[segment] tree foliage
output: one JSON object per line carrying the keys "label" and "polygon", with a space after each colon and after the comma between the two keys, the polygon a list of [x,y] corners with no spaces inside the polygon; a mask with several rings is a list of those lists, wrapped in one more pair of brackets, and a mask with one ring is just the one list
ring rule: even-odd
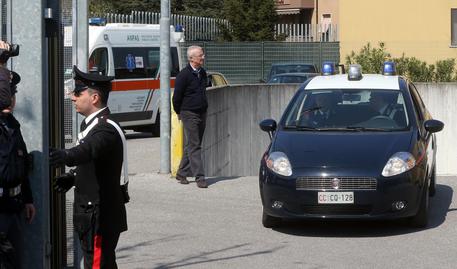
{"label": "tree foliage", "polygon": [[[90,0],[90,4],[89,8],[91,13],[101,15],[109,12],[123,14],[129,14],[133,11],[160,12],[161,10],[161,0],[131,0],[127,1],[109,0]],[[222,1],[206,0],[170,0],[171,4],[171,13],[196,16],[213,17],[220,17],[222,12]]]}
{"label": "tree foliage", "polygon": [[223,1],[207,0],[187,0],[185,1],[181,0],[182,4],[182,8],[173,13],[179,14],[204,17],[220,18],[222,17],[222,13]]}
{"label": "tree foliage", "polygon": [[394,61],[396,65],[397,73],[407,77],[413,81],[422,82],[444,82],[457,81],[456,64],[455,59],[438,60],[435,65],[429,64],[414,57],[406,57],[404,53],[400,58],[392,58],[390,54],[386,50],[385,43],[380,42],[378,47],[372,47],[369,43],[362,48],[358,53],[352,52],[346,56],[346,65],[357,63],[361,65],[364,73],[380,73],[384,61]]}
{"label": "tree foliage", "polygon": [[229,41],[266,41],[275,39],[274,32],[274,27],[277,21],[277,15],[275,9],[275,0],[225,0],[222,11],[223,11],[223,16],[229,23],[229,27],[222,25],[223,33],[223,39]]}

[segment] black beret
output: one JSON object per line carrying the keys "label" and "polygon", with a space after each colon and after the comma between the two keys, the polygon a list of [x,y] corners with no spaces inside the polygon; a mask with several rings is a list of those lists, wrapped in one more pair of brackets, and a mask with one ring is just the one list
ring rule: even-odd
{"label": "black beret", "polygon": [[87,73],[83,72],[75,66],[73,68],[73,78],[75,81],[75,88],[74,92],[77,93],[84,90],[88,87],[89,88],[93,88],[102,91],[107,92],[111,91],[111,81],[115,78],[112,76],[106,76],[93,73]]}

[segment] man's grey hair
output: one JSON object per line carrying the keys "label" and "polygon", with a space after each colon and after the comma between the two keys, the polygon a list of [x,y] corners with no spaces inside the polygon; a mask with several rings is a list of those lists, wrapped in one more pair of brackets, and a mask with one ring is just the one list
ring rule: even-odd
{"label": "man's grey hair", "polygon": [[189,47],[188,46],[187,53],[187,57],[190,62],[191,57],[194,56],[194,51],[197,50],[202,50],[203,52],[203,48],[199,46],[193,45]]}

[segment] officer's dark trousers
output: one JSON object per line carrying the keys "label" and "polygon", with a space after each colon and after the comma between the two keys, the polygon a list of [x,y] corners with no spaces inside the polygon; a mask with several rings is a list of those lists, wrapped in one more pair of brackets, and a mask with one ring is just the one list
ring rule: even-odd
{"label": "officer's dark trousers", "polygon": [[20,255],[23,247],[21,234],[23,229],[24,222],[20,218],[20,213],[11,214],[7,213],[0,213],[0,233],[6,234],[8,239],[14,248],[14,252],[10,254],[11,261],[15,267],[13,268],[22,268],[20,263],[21,259]]}
{"label": "officer's dark trousers", "polygon": [[204,177],[204,170],[201,151],[201,146],[204,133],[206,125],[206,112],[201,114],[188,111],[180,111],[180,119],[182,120],[184,128],[185,140],[184,153],[178,169],[177,174],[188,177]]}
{"label": "officer's dark trousers", "polygon": [[80,241],[83,253],[84,259],[84,269],[118,269],[116,262],[115,249],[117,245],[120,233],[114,233],[116,234],[100,235],[96,235],[90,240],[86,240],[84,239]]}

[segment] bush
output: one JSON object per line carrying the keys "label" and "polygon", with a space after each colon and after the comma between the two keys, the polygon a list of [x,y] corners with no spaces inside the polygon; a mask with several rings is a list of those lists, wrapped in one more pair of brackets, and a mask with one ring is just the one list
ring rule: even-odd
{"label": "bush", "polygon": [[417,82],[446,82],[457,81],[457,71],[455,67],[456,63],[455,59],[449,59],[437,61],[435,65],[429,64],[414,57],[407,57],[403,54],[401,58],[392,58],[390,54],[386,50],[384,42],[379,42],[379,48],[373,47],[369,43],[360,50],[358,54],[353,51],[348,55],[346,57],[346,65],[357,63],[361,65],[364,73],[380,73],[384,61],[393,61],[396,63],[397,73],[410,79]]}
{"label": "bush", "polygon": [[439,82],[456,81],[457,77],[455,76],[454,75],[455,63],[456,65],[455,59],[445,59],[447,60],[443,60],[437,61],[436,66],[436,70],[435,81]]}
{"label": "bush", "polygon": [[409,58],[403,55],[401,58],[394,58],[393,60],[396,64],[398,74],[407,77],[413,81],[424,82],[430,82],[434,80],[434,75],[435,65],[427,65],[427,63],[418,59],[414,57]]}
{"label": "bush", "polygon": [[360,64],[362,67],[363,72],[370,73],[380,73],[382,66],[383,62],[390,58],[390,54],[386,52],[384,43],[380,42],[379,44],[379,48],[372,48],[370,42],[360,50],[359,54],[355,54],[353,50],[349,56],[346,56],[346,65],[348,66],[355,63]]}

